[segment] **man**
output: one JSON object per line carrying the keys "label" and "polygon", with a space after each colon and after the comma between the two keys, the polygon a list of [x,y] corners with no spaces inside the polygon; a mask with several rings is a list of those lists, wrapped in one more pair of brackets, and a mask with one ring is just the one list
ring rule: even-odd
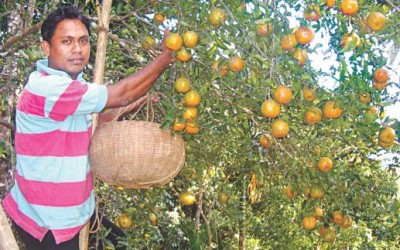
{"label": "man", "polygon": [[31,74],[18,102],[16,116],[15,148],[17,159],[14,187],[2,202],[5,210],[12,219],[22,239],[29,249],[51,250],[64,249],[78,250],[79,232],[92,216],[95,208],[95,204],[91,169],[88,159],[88,151],[92,127],[91,114],[105,109],[129,106],[133,109],[134,102],[146,93],[157,79],[173,60],[172,52],[162,43],[162,52],[156,59],[141,70],[112,85],[87,84],[82,77],[82,72],[89,60],[90,50],[90,26],[89,19],[83,15],[74,7],[62,7],[52,12],[43,23],[41,30],[43,40],[42,47],[47,59],[37,61],[37,70]]}

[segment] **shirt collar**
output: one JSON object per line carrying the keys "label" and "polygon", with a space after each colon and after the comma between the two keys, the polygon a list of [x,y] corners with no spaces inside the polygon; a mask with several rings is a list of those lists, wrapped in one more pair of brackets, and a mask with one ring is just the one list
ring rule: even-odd
{"label": "shirt collar", "polygon": [[[36,64],[37,66],[37,71],[42,71],[50,75],[54,75],[65,76],[70,78],[70,75],[63,71],[50,68],[49,66],[48,68],[48,59],[41,59],[43,60],[38,60]],[[83,81],[83,74],[82,72],[77,76],[77,80],[81,81],[82,79]]]}

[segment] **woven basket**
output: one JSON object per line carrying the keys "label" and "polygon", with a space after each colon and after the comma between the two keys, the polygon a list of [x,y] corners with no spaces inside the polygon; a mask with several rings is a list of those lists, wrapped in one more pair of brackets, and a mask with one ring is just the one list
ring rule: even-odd
{"label": "woven basket", "polygon": [[171,181],[181,170],[185,161],[185,146],[181,137],[173,136],[170,130],[164,130],[160,129],[160,124],[146,121],[127,120],[104,124],[100,124],[96,129],[91,141],[90,152],[90,159],[93,173],[97,178],[110,185],[120,186],[127,188],[144,189],[154,187],[160,187]]}

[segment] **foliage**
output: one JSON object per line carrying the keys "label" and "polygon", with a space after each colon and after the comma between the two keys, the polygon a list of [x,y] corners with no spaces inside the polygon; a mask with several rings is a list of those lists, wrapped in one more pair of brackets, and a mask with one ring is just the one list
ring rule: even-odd
{"label": "foliage", "polygon": [[[133,216],[134,226],[126,231],[128,237],[123,240],[129,249],[244,249],[240,242],[244,236],[248,249],[370,249],[400,248],[399,205],[398,194],[399,142],[387,149],[379,147],[377,137],[381,127],[390,126],[400,132],[399,122],[385,116],[383,109],[399,100],[399,83],[392,77],[386,90],[380,91],[373,87],[372,78],[375,68],[386,67],[394,76],[393,56],[384,51],[385,47],[399,47],[400,14],[399,7],[390,2],[359,0],[359,12],[353,17],[344,15],[339,11],[340,0],[330,9],[322,1],[310,0],[262,1],[178,1],[114,1],[107,54],[105,82],[112,83],[141,68],[156,56],[158,48],[148,50],[141,46],[147,36],[153,37],[159,47],[163,36],[163,29],[170,27],[172,32],[181,34],[192,29],[199,35],[199,43],[193,48],[186,49],[192,53],[192,59],[187,62],[176,61],[158,80],[152,91],[162,93],[162,100],[154,106],[156,113],[154,119],[168,129],[184,113],[183,94],[174,91],[174,81],[183,76],[190,79],[192,86],[202,97],[196,122],[202,130],[196,135],[179,132],[186,142],[186,162],[181,174],[164,188],[145,190],[127,190],[97,182],[99,206],[109,218],[116,219],[122,211]],[[18,62],[18,68],[5,77],[1,76],[1,87],[7,86],[8,96],[21,89],[28,74],[34,67],[34,53],[40,52],[38,31],[30,35],[23,37],[1,52],[6,56],[1,59],[3,71],[12,60]],[[316,39],[309,45],[295,45],[312,55],[324,49],[320,64],[328,63],[333,64],[329,72],[318,70],[309,60],[301,67],[293,57],[292,52],[283,50],[280,44],[282,36],[294,33],[293,21],[302,26],[311,26],[317,35],[328,41],[328,47]],[[294,99],[287,105],[281,105],[281,114],[275,119],[263,118],[260,109],[263,101],[273,97],[273,92],[280,85],[290,86]],[[338,119],[325,119],[316,124],[304,124],[304,113],[311,105],[322,109],[327,101],[333,101],[345,111]],[[313,216],[316,207],[322,208],[325,214],[317,223],[317,229],[324,225],[335,229],[336,238],[333,244],[324,243],[316,230],[310,231],[304,230],[301,224],[303,217]],[[27,20],[27,8],[17,9],[18,5],[6,3],[6,11],[0,20],[2,45],[16,34],[6,32],[14,10],[19,11],[18,19]],[[362,22],[371,10],[385,13],[387,23],[384,31],[370,32]],[[277,140],[271,136],[270,127],[276,119],[285,120],[290,126],[289,136]],[[31,27],[39,22],[57,1],[36,1]],[[234,56],[239,56],[245,61],[245,69],[239,72],[229,71],[226,76],[221,76],[219,70]],[[207,21],[209,13],[215,6],[226,12],[226,21],[216,28]],[[321,13],[319,21],[308,21],[303,18],[304,7],[312,3],[319,6]],[[338,210],[352,218],[353,225],[346,229],[332,222],[332,213]],[[197,202],[191,206],[180,206],[178,194],[190,190],[196,194]],[[341,46],[342,37],[349,32],[356,32],[361,38],[361,45],[357,48],[354,42],[345,47]],[[315,166],[321,157],[330,157],[335,165],[328,173],[321,173]],[[96,20],[96,3],[92,1],[76,1],[93,20]],[[273,32],[266,36],[258,36],[255,24],[272,24]],[[304,87],[316,88],[317,100],[307,101],[302,91]],[[312,199],[309,190],[319,186],[324,192],[324,198]],[[271,146],[266,149],[259,146],[260,134],[269,135]],[[388,153],[395,155],[390,163],[384,166],[378,157]],[[366,104],[359,101],[359,94],[371,93],[373,102]],[[285,196],[284,188],[291,185],[298,196],[292,199]],[[167,19],[162,25],[153,20],[154,13],[162,13]],[[225,204],[219,202],[218,195],[221,191],[229,193],[229,201]],[[146,119],[150,116],[144,107],[134,119]],[[369,115],[366,111],[373,105],[379,109],[381,115]],[[158,224],[151,223],[147,217],[152,213],[157,214]],[[94,57],[85,77],[91,80]],[[324,79],[334,83],[334,89],[322,83]],[[211,65],[219,59],[217,71]],[[96,41],[96,32],[93,32],[92,43]]]}

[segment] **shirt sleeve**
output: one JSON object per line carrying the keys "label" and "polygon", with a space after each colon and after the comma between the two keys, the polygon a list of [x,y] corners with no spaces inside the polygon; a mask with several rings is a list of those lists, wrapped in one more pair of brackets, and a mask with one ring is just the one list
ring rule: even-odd
{"label": "shirt sleeve", "polygon": [[83,81],[75,80],[66,77],[52,76],[44,76],[37,79],[27,86],[30,91],[35,92],[39,95],[43,95],[45,99],[44,112],[47,117],[56,121],[62,121],[71,115],[79,115],[90,114],[94,112],[100,112],[106,105],[108,94],[106,86],[92,83],[90,84]]}

